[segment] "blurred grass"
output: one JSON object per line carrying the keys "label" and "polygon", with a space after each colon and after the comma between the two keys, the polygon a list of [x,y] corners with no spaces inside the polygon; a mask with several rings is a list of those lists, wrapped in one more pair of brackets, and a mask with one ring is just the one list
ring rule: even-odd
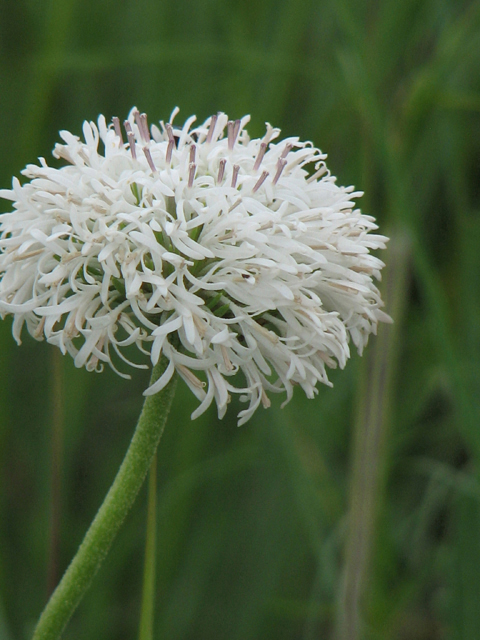
{"label": "blurred grass", "polygon": [[[181,387],[159,451],[156,639],[333,639],[343,620],[337,606],[348,567],[362,561],[363,598],[359,599],[354,633],[364,640],[477,640],[480,627],[480,373],[480,169],[480,3],[461,0],[342,1],[244,0],[238,3],[173,1],[53,0],[44,3],[0,0],[0,111],[4,124],[0,141],[0,184],[5,187],[26,163],[49,154],[63,127],[79,133],[83,119],[95,119],[99,113],[124,117],[134,103],[149,114],[150,123],[168,116],[177,103],[184,117],[194,112],[201,119],[222,108],[234,117],[252,113],[251,133],[261,136],[265,119],[290,134],[309,139],[329,153],[329,166],[340,182],[366,190],[361,206],[397,239],[407,233],[411,242],[408,286],[402,296],[403,313],[386,343],[381,336],[362,361],[355,356],[344,372],[332,372],[333,389],[321,389],[316,401],[307,401],[298,393],[283,411],[277,403],[239,430],[234,425],[235,408],[219,423],[213,410],[192,424],[189,416],[197,402]],[[49,347],[27,338],[17,350],[7,320],[0,327],[0,640],[27,639],[46,598],[49,566],[54,355]],[[79,371],[66,359],[62,362],[65,418],[58,564],[65,569],[102,499],[123,456],[140,407],[146,374],[125,382],[107,371],[101,376]],[[145,531],[146,495],[144,491],[94,584],[64,638],[133,638],[138,627]],[[369,471],[381,470],[380,481],[365,494],[356,480],[368,480],[351,461],[359,459],[369,439],[353,426],[387,406],[382,418],[383,445],[374,451]],[[378,401],[367,359],[385,358],[397,370]],[[367,554],[351,543],[363,531]],[[350,509],[354,490],[363,507]]]}

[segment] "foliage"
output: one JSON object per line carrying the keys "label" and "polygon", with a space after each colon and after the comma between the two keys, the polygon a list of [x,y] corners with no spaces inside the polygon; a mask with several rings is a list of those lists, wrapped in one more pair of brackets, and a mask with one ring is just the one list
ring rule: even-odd
{"label": "foliage", "polygon": [[[134,103],[153,121],[167,118],[175,105],[201,119],[220,109],[235,118],[252,113],[252,135],[262,135],[264,120],[281,127],[283,134],[309,139],[329,154],[328,165],[343,185],[351,183],[365,191],[361,210],[374,215],[391,240],[383,289],[394,324],[372,340],[363,359],[356,358],[311,402],[298,393],[283,411],[278,403],[238,430],[233,407],[219,423],[213,409],[193,423],[189,418],[197,401],[180,385],[159,452],[156,625],[154,638],[240,640],[340,637],[379,640],[475,640],[480,626],[480,428],[480,253],[479,168],[480,146],[480,3],[461,0],[411,0],[356,3],[352,0],[165,1],[53,0],[44,3],[0,0],[0,110],[2,117],[0,180],[1,187],[38,155],[48,156],[61,128],[80,133],[82,121],[103,113],[124,118]],[[148,371],[124,382],[108,371],[100,376],[80,370],[28,336],[17,349],[6,320],[0,326],[0,638],[10,640],[28,639],[50,589],[75,552],[122,459],[140,409]],[[65,638],[124,639],[137,633],[140,607],[146,513],[144,490],[89,592],[67,630]]]}

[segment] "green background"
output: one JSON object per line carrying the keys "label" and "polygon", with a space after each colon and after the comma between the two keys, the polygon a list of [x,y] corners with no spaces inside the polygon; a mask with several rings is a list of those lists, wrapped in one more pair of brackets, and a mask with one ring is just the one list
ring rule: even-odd
{"label": "green background", "polygon": [[[382,328],[361,359],[355,355],[344,371],[331,373],[334,389],[321,388],[315,401],[305,400],[300,389],[283,411],[277,399],[242,428],[235,427],[236,400],[221,423],[213,409],[193,423],[189,417],[197,402],[181,383],[159,452],[156,622],[154,637],[160,640],[437,640],[477,640],[480,636],[480,205],[480,3],[460,0],[250,0],[228,1],[0,0],[0,187],[10,187],[11,177],[40,155],[48,158],[61,128],[80,134],[83,119],[117,115],[123,120],[133,105],[148,113],[150,123],[168,118],[174,106],[181,106],[178,123],[193,113],[201,120],[222,109],[234,119],[251,112],[250,134],[262,136],[266,119],[287,134],[309,139],[329,154],[328,165],[340,182],[365,190],[361,210],[375,216],[392,241],[381,256],[387,263],[381,289],[396,324]],[[53,348],[25,336],[21,349],[13,343],[8,318],[0,327],[0,640],[27,640],[53,585],[74,553],[115,474],[130,439],[148,379],[147,371],[126,382],[107,370],[101,376],[76,369]],[[145,536],[146,496],[145,487],[103,566],[64,635],[65,639],[123,640],[137,636]]]}

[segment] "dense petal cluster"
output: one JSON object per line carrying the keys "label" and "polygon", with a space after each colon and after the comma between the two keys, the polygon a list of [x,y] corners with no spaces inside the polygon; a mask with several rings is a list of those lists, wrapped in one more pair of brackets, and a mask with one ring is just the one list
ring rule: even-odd
{"label": "dense petal cluster", "polygon": [[155,363],[163,352],[170,362],[165,373],[146,393],[156,393],[177,371],[201,402],[192,417],[198,416],[215,400],[221,417],[233,391],[249,404],[239,415],[239,423],[245,422],[260,404],[269,405],[268,392],[285,392],[288,401],[297,384],[312,398],[318,382],[329,384],[325,367],[344,366],[348,358],[350,338],[360,353],[379,321],[389,321],[372,278],[379,278],[383,263],[369,251],[385,247],[386,238],[371,232],[377,229],[374,219],[355,208],[354,199],[362,194],[338,185],[325,166],[325,156],[309,142],[293,137],[277,142],[280,131],[268,125],[263,139],[251,139],[245,129],[249,116],[232,122],[221,112],[194,129],[195,116],[178,128],[171,122],[148,128],[146,115],[133,109],[122,130],[117,118],[108,126],[104,117],[83,124],[84,141],[66,131],[59,132],[65,144],[56,144],[53,155],[65,164],[59,168],[49,167],[43,158],[22,172],[30,180],[23,185],[15,178],[11,190],[0,190],[0,197],[13,201],[14,211],[0,215],[0,314],[13,314],[13,334],[18,343],[24,323],[33,337],[46,340],[72,355],[77,366],[100,371],[106,362],[117,370],[121,360],[138,367],[126,355],[134,344]]}

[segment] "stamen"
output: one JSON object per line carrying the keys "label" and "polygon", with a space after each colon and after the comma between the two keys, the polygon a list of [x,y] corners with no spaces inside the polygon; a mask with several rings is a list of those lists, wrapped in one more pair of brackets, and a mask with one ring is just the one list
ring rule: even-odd
{"label": "stamen", "polygon": [[44,249],[37,249],[39,250],[35,250],[21,254],[19,254],[15,255],[12,259],[12,261],[18,261],[30,258],[31,257],[39,255],[43,253]]}
{"label": "stamen", "polygon": [[123,144],[123,138],[121,128],[120,121],[118,117],[113,117],[112,119],[114,126],[115,131],[117,136],[120,138],[121,144]]}
{"label": "stamen", "polygon": [[169,164],[171,163],[173,149],[175,145],[175,141],[172,139],[170,139],[167,147],[166,158],[166,163]]}
{"label": "stamen", "polygon": [[151,155],[151,153],[148,147],[146,145],[144,148],[143,146],[143,151],[147,160],[148,163],[153,173],[156,173],[157,171]]}
{"label": "stamen", "polygon": [[232,212],[237,206],[241,204],[242,200],[241,198],[238,198],[233,205],[229,208],[228,213]]}
{"label": "stamen", "polygon": [[128,134],[132,132],[132,130],[130,122],[127,120],[125,120],[124,123],[124,127],[128,138]]}
{"label": "stamen", "polygon": [[226,159],[222,159],[219,164],[219,168],[217,180],[217,184],[219,184],[222,180],[224,176],[225,169],[226,163]]}
{"label": "stamen", "polygon": [[291,170],[298,165],[302,166],[309,163],[313,162],[316,158],[312,156],[312,152],[308,149],[301,149],[294,154],[294,159],[288,164],[288,168]]}
{"label": "stamen", "polygon": [[190,147],[190,163],[195,163],[196,147],[196,146],[193,142]]}
{"label": "stamen", "polygon": [[227,124],[228,149],[233,151],[234,143],[234,129],[235,125],[234,121],[230,120],[229,120]]}
{"label": "stamen", "polygon": [[278,132],[281,130],[275,129],[267,122],[266,125],[266,133],[263,139],[263,141],[267,146],[271,139],[274,132]]}
{"label": "stamen", "polygon": [[319,178],[327,172],[327,169],[325,165],[324,165],[319,169],[311,176],[307,179],[307,183],[311,183]]}
{"label": "stamen", "polygon": [[258,170],[265,154],[267,148],[267,144],[263,141],[260,146],[260,149],[255,162],[253,169],[254,171]]}
{"label": "stamen", "polygon": [[279,338],[277,334],[272,331],[267,329],[261,325],[257,323],[256,322],[255,330],[263,335],[270,340],[273,344],[277,344],[279,342]]}
{"label": "stamen", "polygon": [[134,115],[135,122],[136,124],[141,138],[144,139],[143,127],[140,114],[138,110],[135,110]]}
{"label": "stamen", "polygon": [[266,394],[264,389],[262,389],[261,396],[261,401],[264,408],[268,408],[271,406],[271,402],[267,395]]}
{"label": "stamen", "polygon": [[294,146],[290,143],[287,143],[280,157],[280,159],[282,159],[286,157],[293,147]]}
{"label": "stamen", "polygon": [[176,364],[177,369],[184,377],[188,379],[191,384],[197,388],[201,389],[205,387],[206,383],[202,381],[193,374],[191,370],[184,365],[180,364]]}
{"label": "stamen", "polygon": [[237,180],[240,167],[240,166],[235,164],[234,166],[233,164],[233,172],[232,176],[231,187],[234,188],[236,187]]}
{"label": "stamen", "polygon": [[136,160],[136,155],[135,136],[134,134],[131,130],[127,135],[131,153],[133,159]]}
{"label": "stamen", "polygon": [[190,163],[189,166],[189,172],[188,187],[192,187],[193,186],[194,176],[195,178],[196,164],[194,163]]}
{"label": "stamen", "polygon": [[229,357],[227,349],[224,345],[220,345],[220,347],[225,366],[228,372],[229,371],[233,371],[234,367]]}
{"label": "stamen", "polygon": [[78,154],[81,158],[82,160],[88,164],[90,161],[90,160],[84,149],[80,149],[78,152]]}
{"label": "stamen", "polygon": [[255,193],[260,187],[269,175],[269,172],[265,171],[263,171],[259,179],[253,188],[252,192]]}
{"label": "stamen", "polygon": [[34,332],[33,337],[37,339],[40,337],[43,332],[46,321],[46,316],[43,316]]}
{"label": "stamen", "polygon": [[78,329],[76,327],[76,318],[74,315],[66,325],[65,328],[65,333],[67,338],[71,339],[76,337],[79,333]]}
{"label": "stamen", "polygon": [[278,160],[277,165],[277,171],[273,180],[273,185],[276,185],[287,163],[286,159],[283,158]]}
{"label": "stamen", "polygon": [[236,120],[234,121],[230,120],[227,125],[228,135],[228,149],[233,150],[238,134],[240,126],[240,120]]}
{"label": "stamen", "polygon": [[173,133],[173,129],[170,123],[167,123],[165,126],[169,140],[175,142],[174,134]]}
{"label": "stamen", "polygon": [[192,317],[195,325],[201,337],[205,336],[207,329],[209,325],[202,319],[200,318],[195,314],[194,313]]}
{"label": "stamen", "polygon": [[218,115],[212,115],[210,125],[206,139],[206,143],[210,145],[213,136],[216,125],[218,119]]}
{"label": "stamen", "polygon": [[144,139],[147,144],[150,140],[150,134],[148,126],[147,115],[146,113],[142,113],[140,116],[141,131]]}

